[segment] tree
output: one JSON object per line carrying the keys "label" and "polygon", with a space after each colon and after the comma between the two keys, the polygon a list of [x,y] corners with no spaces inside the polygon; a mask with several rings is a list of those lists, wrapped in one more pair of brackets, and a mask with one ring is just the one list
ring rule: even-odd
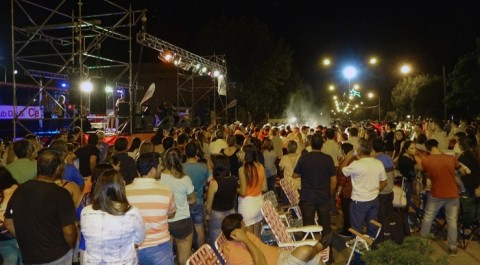
{"label": "tree", "polygon": [[401,117],[409,114],[433,117],[440,117],[442,112],[443,102],[438,96],[442,91],[442,82],[441,77],[421,74],[418,75],[404,78],[396,85],[392,91],[391,99],[396,112]]}
{"label": "tree", "polygon": [[267,113],[271,116],[280,115],[285,108],[290,92],[294,92],[300,86],[301,82],[294,68],[292,60],[293,52],[283,40],[274,36],[267,26],[255,19],[243,18],[237,20],[223,18],[218,21],[211,21],[203,27],[199,40],[199,49],[203,51],[214,51],[218,54],[226,54],[228,71],[228,80],[236,83],[235,90],[230,91],[229,98],[234,98],[238,100],[239,112],[243,109],[247,110],[253,119],[258,121],[264,119]]}
{"label": "tree", "polygon": [[449,76],[449,81],[448,83],[452,90],[447,94],[447,98],[446,102],[448,107],[463,117],[472,117],[480,113],[480,106],[478,103],[480,100],[480,93],[478,92],[480,88],[480,38],[477,38],[476,42],[477,46],[475,51],[470,52],[459,58],[452,73]]}

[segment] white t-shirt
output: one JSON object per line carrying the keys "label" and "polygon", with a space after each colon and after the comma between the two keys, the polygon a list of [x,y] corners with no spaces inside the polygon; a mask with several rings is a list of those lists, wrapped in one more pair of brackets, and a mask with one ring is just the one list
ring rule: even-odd
{"label": "white t-shirt", "polygon": [[228,146],[227,142],[223,139],[218,139],[213,142],[210,143],[209,148],[209,154],[220,154],[222,149],[227,148]]}
{"label": "white t-shirt", "polygon": [[171,174],[162,173],[159,182],[169,187],[173,193],[176,206],[176,212],[173,218],[168,219],[168,222],[173,222],[188,218],[190,217],[189,205],[187,201],[187,196],[194,191],[194,187],[191,178],[187,175],[181,178],[177,178]]}
{"label": "white t-shirt", "polygon": [[332,157],[333,160],[336,167],[338,167],[338,159],[341,154],[341,150],[339,144],[333,140],[329,139],[327,139],[324,143],[321,150],[324,153]]}
{"label": "white t-shirt", "polygon": [[378,196],[379,192],[380,181],[384,181],[387,179],[386,172],[382,163],[382,162],[377,159],[370,157],[365,157],[358,160],[354,161],[348,166],[343,168],[342,171],[346,177],[351,177],[352,187],[352,192],[351,199],[354,201],[359,201],[364,202],[374,200]]}

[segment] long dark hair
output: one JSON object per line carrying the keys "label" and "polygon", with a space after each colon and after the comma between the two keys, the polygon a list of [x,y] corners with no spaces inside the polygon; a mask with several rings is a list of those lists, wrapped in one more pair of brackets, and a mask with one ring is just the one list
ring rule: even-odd
{"label": "long dark hair", "polygon": [[257,167],[256,168],[255,162],[258,162],[257,157],[257,148],[252,144],[248,144],[243,146],[243,150],[245,154],[244,159],[244,165],[243,163],[245,177],[247,182],[247,185],[250,187],[258,184],[259,179]]}
{"label": "long dark hair", "polygon": [[97,181],[95,188],[93,192],[93,197],[92,206],[94,210],[100,210],[108,213],[112,215],[123,215],[127,212],[132,208],[127,199],[125,192],[125,186],[124,181],[120,173],[114,169],[110,169],[103,172]]}
{"label": "long dark hair", "polygon": [[216,180],[222,179],[226,177],[230,176],[231,172],[230,171],[230,163],[228,157],[224,155],[216,155],[213,162],[213,178]]}
{"label": "long dark hair", "polygon": [[409,140],[407,140],[403,145],[399,154],[399,156],[401,156],[405,154],[410,146],[410,145],[415,144],[413,141]]}
{"label": "long dark hair", "polygon": [[0,166],[0,193],[1,197],[0,199],[0,203],[3,202],[4,197],[3,194],[4,190],[9,188],[14,185],[18,185],[18,182],[14,179],[12,175],[6,168],[7,167]]}
{"label": "long dark hair", "polygon": [[182,159],[182,154],[181,150],[175,147],[166,150],[165,157],[164,156],[166,169],[170,170],[174,176],[178,178],[182,178],[185,174],[183,170]]}

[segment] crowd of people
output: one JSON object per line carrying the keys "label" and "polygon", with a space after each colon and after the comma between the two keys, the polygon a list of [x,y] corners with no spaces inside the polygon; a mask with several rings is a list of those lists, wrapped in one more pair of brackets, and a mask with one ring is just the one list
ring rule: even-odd
{"label": "crowd of people", "polygon": [[[402,176],[408,201],[404,213],[414,212],[417,219],[409,221],[414,231],[417,227],[423,237],[428,235],[439,210],[444,207],[447,224],[449,254],[457,254],[457,220],[461,198],[476,198],[480,196],[479,127],[475,122],[449,122],[446,126],[440,120],[396,122],[333,123],[327,126],[252,124],[213,125],[209,127],[160,129],[149,139],[118,137],[112,146],[104,142],[104,131],[85,135],[78,126],[71,132],[63,132],[44,144],[35,134],[11,141],[2,141],[0,147],[0,218],[3,223],[0,235],[0,253],[4,264],[72,264],[184,264],[194,251],[206,243],[212,245],[222,232],[227,238],[222,250],[228,264],[320,264],[320,252],[331,244],[331,215],[343,216],[343,227],[336,232],[350,238],[349,227],[361,232],[366,225],[367,234],[375,237],[376,229],[369,221],[376,220],[383,224],[394,212],[394,193],[395,177]],[[288,178],[301,195],[299,205],[304,225],[320,224],[323,228],[322,236],[315,246],[304,246],[288,251],[264,244],[260,239],[262,219],[262,194],[272,189],[280,200],[284,198],[277,182],[282,178]]]}

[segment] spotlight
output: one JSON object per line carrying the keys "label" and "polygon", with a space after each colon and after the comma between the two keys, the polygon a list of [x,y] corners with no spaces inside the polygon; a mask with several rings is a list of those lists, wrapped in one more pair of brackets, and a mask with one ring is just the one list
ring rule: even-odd
{"label": "spotlight", "polygon": [[80,85],[81,90],[85,92],[91,92],[93,88],[93,84],[89,81],[83,81]]}
{"label": "spotlight", "polygon": [[106,86],[105,88],[105,92],[108,93],[113,93],[113,88],[110,86]]}
{"label": "spotlight", "polygon": [[216,69],[213,73],[214,77],[218,77],[220,74],[221,73],[217,70]]}
{"label": "spotlight", "polygon": [[203,67],[201,71],[203,72],[201,73],[203,73],[207,72],[207,68],[205,67]]}
{"label": "spotlight", "polygon": [[68,88],[68,83],[66,82],[62,82],[61,85],[62,88]]}

